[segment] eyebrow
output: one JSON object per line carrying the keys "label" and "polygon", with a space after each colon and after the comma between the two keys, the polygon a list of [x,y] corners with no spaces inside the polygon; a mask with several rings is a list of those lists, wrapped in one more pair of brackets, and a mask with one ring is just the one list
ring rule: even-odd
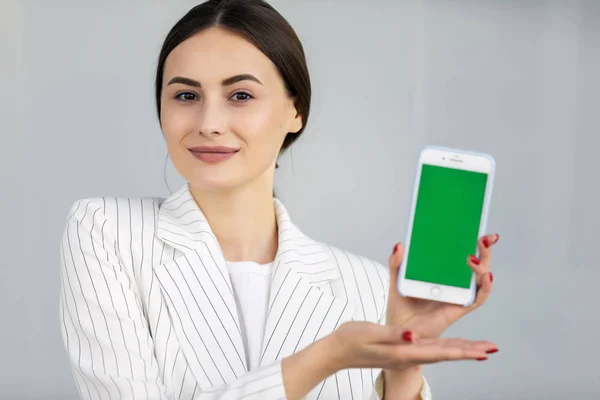
{"label": "eyebrow", "polygon": [[[262,83],[259,79],[254,76],[250,74],[240,74],[224,79],[221,83],[222,86],[227,86],[242,81],[247,80],[256,82],[262,85]],[[171,79],[167,85],[167,86],[173,84],[178,83],[194,87],[201,87],[200,82],[189,78],[181,77],[178,76]]]}

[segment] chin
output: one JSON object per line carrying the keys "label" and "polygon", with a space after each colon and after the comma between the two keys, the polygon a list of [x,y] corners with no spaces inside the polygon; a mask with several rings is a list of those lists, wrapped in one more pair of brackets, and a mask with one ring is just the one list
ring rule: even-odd
{"label": "chin", "polygon": [[184,177],[191,187],[201,191],[210,192],[214,192],[229,191],[243,184],[239,179],[235,179],[231,176],[227,176],[226,174],[218,174],[213,172],[213,173],[194,174],[191,176]]}
{"label": "chin", "polygon": [[187,164],[185,169],[179,173],[188,183],[190,187],[202,192],[223,192],[232,191],[239,188],[246,187],[251,183],[255,183],[260,186],[267,173],[269,173],[268,167],[263,170],[256,171],[248,165],[241,166],[232,164],[233,165],[221,165],[216,168],[212,165],[204,166],[199,166],[195,165],[191,167]]}
{"label": "chin", "polygon": [[234,189],[237,185],[233,184],[230,182],[219,181],[202,179],[203,180],[193,179],[188,181],[190,187],[204,192],[217,192],[228,191]]}

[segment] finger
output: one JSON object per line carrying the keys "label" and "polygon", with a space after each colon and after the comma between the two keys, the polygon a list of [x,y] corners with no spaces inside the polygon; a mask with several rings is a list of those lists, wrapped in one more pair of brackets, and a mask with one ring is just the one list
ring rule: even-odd
{"label": "finger", "polygon": [[489,341],[471,341],[463,339],[452,338],[450,339],[421,339],[418,344],[428,345],[437,343],[444,347],[454,347],[458,346],[471,347],[485,352],[488,354],[494,353],[498,351],[497,345]]}
{"label": "finger", "polygon": [[472,270],[475,275],[475,279],[478,287],[482,284],[482,280],[484,276],[487,272],[485,268],[481,263],[480,259],[474,255],[470,255],[467,259],[467,264]]}
{"label": "finger", "polygon": [[394,247],[388,261],[389,265],[390,281],[390,289],[391,293],[396,292],[399,270],[403,260],[404,250],[402,243],[397,243]]}
{"label": "finger", "polygon": [[498,348],[494,343],[486,341],[472,341],[460,339],[421,339],[420,343],[403,345],[380,344],[369,346],[370,357],[357,364],[364,368],[373,367],[392,369],[401,369],[412,366],[426,364],[430,364],[447,361],[466,360],[486,360],[489,354],[496,352]]}
{"label": "finger", "polygon": [[[436,352],[443,349],[439,354],[444,354],[452,359],[455,357],[466,358],[479,357],[484,355],[493,353],[498,351],[498,347],[494,342],[480,340],[476,341],[457,338],[432,338],[428,339],[421,339],[418,343],[407,347],[421,347],[431,352]],[[458,354],[462,352],[462,355]]]}
{"label": "finger", "polygon": [[500,237],[498,233],[496,233],[492,235],[491,236],[490,242],[491,246],[492,246],[498,243]]}
{"label": "finger", "polygon": [[409,345],[393,346],[392,345],[377,345],[370,348],[371,357],[363,362],[358,361],[357,366],[364,368],[403,369],[405,368],[418,365],[431,364],[447,361],[487,359],[487,352],[475,348],[455,346],[449,347],[442,347],[436,344],[426,345]]}
{"label": "finger", "polygon": [[478,349],[482,350],[486,352],[486,354],[491,354],[496,353],[499,351],[498,346],[494,343],[487,341],[477,341],[472,344],[472,346]]}
{"label": "finger", "polygon": [[489,271],[489,267],[491,259],[491,248],[494,244],[498,242],[499,238],[499,234],[489,234],[491,235],[486,235],[481,238],[478,242],[478,249],[480,257],[481,262],[481,266],[487,271]]}
{"label": "finger", "polygon": [[373,343],[398,344],[403,342],[412,343],[417,340],[418,336],[416,332],[409,330],[402,329],[401,327],[375,324],[370,324],[364,328],[364,332],[370,340],[369,341]]}
{"label": "finger", "polygon": [[394,345],[401,344],[408,344],[415,343],[420,339],[420,335],[416,332],[412,330],[408,330],[399,326],[387,325],[382,325],[370,322],[362,321],[353,321],[342,323],[336,332],[346,338],[351,342],[358,342],[372,344],[390,344]]}
{"label": "finger", "polygon": [[436,338],[430,338],[428,339],[421,339],[420,344],[426,345],[437,344],[443,347],[464,346],[466,347],[472,344],[477,343],[475,342],[464,339],[454,338],[447,339],[449,338],[440,339]]}
{"label": "finger", "polygon": [[420,337],[418,333],[414,331],[411,330],[407,330],[403,332],[401,336],[403,341],[413,344],[417,343],[420,339]]}
{"label": "finger", "polygon": [[416,362],[420,364],[428,364],[446,361],[486,359],[487,355],[486,351],[475,346],[472,346],[468,340],[460,343],[443,345],[439,343],[423,344],[417,344],[409,346],[404,346],[395,350],[404,357],[407,357],[412,362]]}
{"label": "finger", "polygon": [[481,285],[483,276],[490,271],[491,257],[491,246],[499,240],[499,234],[492,234],[481,237],[478,241],[477,246],[479,257],[470,254],[467,259],[467,263],[475,274],[477,286]]}
{"label": "finger", "polygon": [[493,276],[491,272],[487,272],[489,273],[484,274],[481,280],[480,287],[479,285],[474,303],[468,307],[469,311],[473,310],[479,307],[485,303],[490,294],[492,290],[492,284]]}
{"label": "finger", "polygon": [[493,247],[494,245],[498,243],[500,237],[498,233],[493,233],[495,234],[489,234],[484,236],[479,239],[481,243],[484,247],[489,248]]}

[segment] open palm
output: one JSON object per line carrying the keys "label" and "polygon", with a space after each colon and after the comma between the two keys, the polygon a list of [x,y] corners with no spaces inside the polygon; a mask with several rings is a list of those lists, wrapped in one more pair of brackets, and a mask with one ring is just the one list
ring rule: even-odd
{"label": "open palm", "polygon": [[480,260],[471,255],[465,262],[471,267],[475,274],[478,289],[475,301],[472,305],[466,307],[458,305],[408,297],[404,297],[398,292],[397,287],[399,268],[403,260],[404,249],[401,244],[396,245],[393,253],[389,258],[390,281],[386,320],[386,325],[401,326],[405,329],[417,331],[423,337],[438,337],[450,326],[460,318],[484,304],[492,290],[492,275],[490,271],[491,253],[491,246],[497,243],[499,238],[497,234],[484,236],[479,239],[477,244],[481,258]]}

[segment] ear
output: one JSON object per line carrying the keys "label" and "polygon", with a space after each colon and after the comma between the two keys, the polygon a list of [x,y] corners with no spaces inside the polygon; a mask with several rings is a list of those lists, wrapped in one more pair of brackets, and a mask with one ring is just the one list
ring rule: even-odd
{"label": "ear", "polygon": [[296,133],[301,130],[303,126],[302,117],[299,113],[296,113],[296,115],[291,123],[289,132],[294,133]]}
{"label": "ear", "polygon": [[296,133],[301,130],[303,126],[302,115],[298,112],[297,107],[297,98],[292,96],[288,97],[289,102],[289,106],[288,110],[289,114],[288,127],[287,132],[292,133]]}

